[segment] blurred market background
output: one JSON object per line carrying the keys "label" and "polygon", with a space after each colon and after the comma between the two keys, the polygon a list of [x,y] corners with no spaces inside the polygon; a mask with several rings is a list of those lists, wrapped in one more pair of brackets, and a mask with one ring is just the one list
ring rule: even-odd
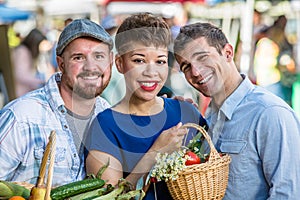
{"label": "blurred market background", "polygon": [[[258,66],[265,66],[271,63],[278,62],[274,65],[285,65],[285,71],[277,71],[277,81],[281,81],[288,71],[287,81],[283,79],[284,83],[288,82],[288,86],[291,92],[290,99],[285,99],[300,116],[300,80],[299,76],[300,68],[300,0],[281,1],[277,0],[170,0],[153,1],[149,0],[139,1],[129,0],[125,1],[109,0],[0,0],[0,109],[6,104],[20,95],[16,90],[16,77],[20,77],[16,61],[21,57],[15,56],[14,49],[19,46],[33,29],[39,30],[46,38],[48,42],[38,53],[32,64],[34,76],[42,81],[38,87],[43,85],[50,75],[58,70],[55,61],[55,45],[60,32],[69,21],[78,18],[88,18],[104,26],[112,34],[125,17],[135,12],[151,12],[161,16],[168,22],[175,37],[181,25],[198,21],[206,21],[214,23],[223,29],[236,51],[236,63],[241,73],[247,74],[255,84],[263,84],[258,75]],[[203,113],[208,101],[188,85],[173,59],[169,58],[170,75],[163,92],[171,95],[179,95],[191,98],[199,104],[199,107]],[[292,48],[292,52],[286,51],[281,55],[280,48],[276,47],[276,37],[274,44],[269,42],[259,47],[258,37],[267,36],[268,28],[277,23],[282,16],[287,21],[284,27],[279,28],[284,35],[285,42]],[[110,103],[114,104],[121,98],[124,92],[122,76],[114,69],[111,83],[103,95]],[[268,59],[268,52],[274,52],[273,59]],[[272,50],[263,49],[266,45]],[[275,36],[282,34],[275,32]],[[21,78],[26,75],[21,74]]]}

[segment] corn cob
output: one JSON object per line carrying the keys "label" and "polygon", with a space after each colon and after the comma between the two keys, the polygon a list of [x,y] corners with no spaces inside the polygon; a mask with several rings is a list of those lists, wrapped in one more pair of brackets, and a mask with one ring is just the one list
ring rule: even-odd
{"label": "corn cob", "polygon": [[25,198],[26,200],[30,195],[30,190],[26,188],[23,186],[21,186],[12,182],[11,182],[0,180],[0,199],[8,199],[13,196],[21,196]]}

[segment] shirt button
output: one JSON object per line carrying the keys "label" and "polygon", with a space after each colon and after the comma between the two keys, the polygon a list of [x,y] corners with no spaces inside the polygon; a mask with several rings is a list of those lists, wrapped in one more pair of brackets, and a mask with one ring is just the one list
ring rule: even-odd
{"label": "shirt button", "polygon": [[66,125],[64,125],[64,128],[67,129],[69,127]]}
{"label": "shirt button", "polygon": [[61,110],[61,113],[65,113],[65,110]]}
{"label": "shirt button", "polygon": [[74,158],[76,158],[76,154],[73,154]]}

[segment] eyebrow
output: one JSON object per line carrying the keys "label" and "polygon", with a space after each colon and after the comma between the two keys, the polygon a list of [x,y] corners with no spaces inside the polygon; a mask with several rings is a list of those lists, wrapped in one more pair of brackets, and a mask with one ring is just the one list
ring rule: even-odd
{"label": "eyebrow", "polygon": [[193,58],[199,55],[206,54],[210,53],[208,52],[210,51],[204,51],[200,52],[196,52],[192,54],[191,58]]}
{"label": "eyebrow", "polygon": [[[199,55],[207,54],[210,52],[208,51],[202,51],[200,52],[196,52],[192,54],[191,58],[193,58]],[[186,60],[184,60],[180,65],[179,67],[181,71],[182,69],[182,67],[190,63]]]}
{"label": "eyebrow", "polygon": [[78,56],[83,55],[83,53],[75,52],[77,53],[72,53],[70,57]]}
{"label": "eyebrow", "polygon": [[[145,57],[145,55],[143,55],[145,54],[135,53],[131,55],[131,57],[136,56],[140,56]],[[167,59],[167,55],[160,55],[157,57],[166,57]]]}

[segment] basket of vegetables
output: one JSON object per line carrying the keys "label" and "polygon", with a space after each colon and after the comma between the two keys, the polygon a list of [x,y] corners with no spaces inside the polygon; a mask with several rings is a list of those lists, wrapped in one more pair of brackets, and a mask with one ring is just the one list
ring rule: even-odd
{"label": "basket of vegetables", "polygon": [[[210,137],[207,133],[204,128],[196,124],[188,123],[182,126],[185,128],[196,128],[199,132],[190,142],[188,146],[179,151],[174,152],[171,154],[158,154],[156,158],[157,162],[153,168],[151,174],[152,180],[159,181],[165,181],[172,197],[176,200],[192,200],[221,199],[224,197],[228,181],[229,165],[231,160],[230,156],[227,154],[217,152]],[[201,143],[200,138],[203,136],[208,142],[210,149],[210,154],[205,154],[201,153]]]}

